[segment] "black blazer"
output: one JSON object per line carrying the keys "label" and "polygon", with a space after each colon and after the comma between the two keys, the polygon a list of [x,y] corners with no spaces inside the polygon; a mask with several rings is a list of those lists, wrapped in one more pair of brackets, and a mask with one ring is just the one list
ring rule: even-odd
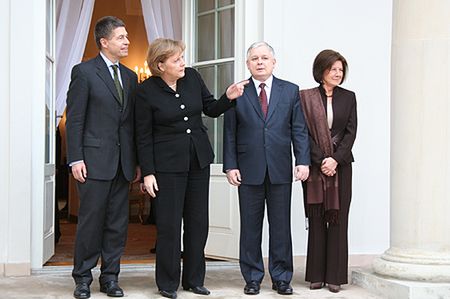
{"label": "black blazer", "polygon": [[[352,147],[356,138],[357,124],[357,114],[356,97],[354,92],[337,86],[333,91],[333,98],[332,102],[333,112],[333,122],[331,130],[331,137],[337,137],[337,142],[334,148],[334,152],[332,156],[339,164],[344,165],[354,162],[352,151]],[[310,138],[311,154],[311,159],[314,164],[321,164],[322,160],[326,157],[322,151],[312,138]],[[319,90],[322,97],[323,104],[326,112],[327,102],[325,92],[322,86],[319,86]]]}
{"label": "black blazer", "polygon": [[184,77],[177,80],[177,92],[173,91],[160,77],[153,76],[146,80],[137,88],[136,97],[136,126],[138,157],[143,176],[160,172],[184,172],[189,170],[190,152],[190,146],[193,141],[199,163],[202,168],[213,162],[214,156],[213,150],[209,141],[206,128],[202,121],[202,111],[206,116],[217,117],[234,105],[234,101],[230,101],[224,94],[218,101],[211,95],[198,72],[191,68],[186,68]]}
{"label": "black blazer", "polygon": [[71,80],[67,96],[67,118],[66,127],[68,164],[83,159],[87,168],[88,178],[102,180],[110,180],[115,177],[120,161],[125,178],[130,181],[135,177],[136,157],[134,134],[134,100],[133,95],[137,85],[137,76],[133,71],[120,64],[120,70],[123,87],[124,103],[120,105],[117,91],[112,77],[103,58],[99,55],[92,59],[74,66],[72,70]]}

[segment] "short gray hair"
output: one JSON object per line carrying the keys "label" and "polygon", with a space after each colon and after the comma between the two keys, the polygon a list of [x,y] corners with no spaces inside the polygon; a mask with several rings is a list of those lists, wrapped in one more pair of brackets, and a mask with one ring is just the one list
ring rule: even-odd
{"label": "short gray hair", "polygon": [[275,57],[275,52],[273,48],[267,42],[263,41],[258,41],[260,42],[256,42],[251,45],[250,46],[247,51],[247,60],[249,57],[250,51],[253,49],[263,46],[267,47],[273,56]]}

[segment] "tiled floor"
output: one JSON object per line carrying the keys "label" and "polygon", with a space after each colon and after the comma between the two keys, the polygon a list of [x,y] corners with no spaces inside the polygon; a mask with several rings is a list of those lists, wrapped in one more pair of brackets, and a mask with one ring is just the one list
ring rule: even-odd
{"label": "tiled floor", "polygon": [[[272,291],[270,280],[267,276],[262,284],[261,294],[254,296],[243,295],[243,284],[238,264],[222,262],[208,262],[205,284],[211,291],[211,296],[202,296],[181,290],[178,291],[178,298],[182,299],[199,298],[218,298],[250,298],[254,299],[271,298],[308,298],[312,299],[323,298],[358,299],[382,299],[355,285],[344,285],[342,291],[336,294],[330,292],[326,289],[310,291],[303,278],[304,272],[301,258],[296,260],[296,267],[293,281],[294,295],[290,296],[281,296]],[[0,278],[0,298],[8,298],[39,299],[43,298],[54,299],[72,298],[74,285],[70,275],[71,267],[58,266],[60,267],[46,267],[41,271],[35,272],[29,277],[8,277]],[[157,292],[157,288],[154,281],[154,265],[122,265],[122,271],[120,277],[120,285],[124,289],[126,298],[162,298]],[[94,272],[94,281],[91,286],[91,298],[110,298],[100,292],[97,279],[99,274],[97,268]]]}

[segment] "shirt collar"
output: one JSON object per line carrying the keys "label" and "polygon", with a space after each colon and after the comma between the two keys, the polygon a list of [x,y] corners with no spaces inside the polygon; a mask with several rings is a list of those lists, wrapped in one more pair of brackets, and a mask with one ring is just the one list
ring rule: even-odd
{"label": "shirt collar", "polygon": [[118,61],[115,63],[114,63],[111,61],[100,51],[100,54],[103,59],[107,65],[109,69],[112,65],[116,65],[119,66],[119,61]]}
{"label": "shirt collar", "polygon": [[258,89],[261,83],[265,83],[267,88],[269,88],[270,89],[272,85],[273,79],[273,75],[271,75],[266,81],[262,81],[256,80],[253,76],[252,79],[255,85],[256,89]]}

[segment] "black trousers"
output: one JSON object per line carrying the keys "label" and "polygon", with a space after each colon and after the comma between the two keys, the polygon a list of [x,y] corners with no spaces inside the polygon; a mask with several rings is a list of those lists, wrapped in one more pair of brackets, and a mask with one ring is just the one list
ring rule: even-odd
{"label": "black trousers", "polygon": [[269,272],[273,282],[282,280],[287,282],[291,282],[293,271],[292,242],[291,239],[291,198],[292,184],[271,184],[267,173],[263,185],[241,185],[238,190],[239,194],[240,216],[241,225],[240,236],[240,264],[241,272],[246,282],[255,281],[261,282],[264,276],[264,267],[261,249],[263,220],[264,216],[265,206],[267,203],[267,210],[269,226]]}
{"label": "black trousers", "polygon": [[154,201],[157,232],[156,257],[156,282],[159,290],[176,291],[179,286],[181,268],[180,264],[181,244],[181,227],[183,219],[183,263],[182,286],[187,287],[204,286],[205,270],[204,248],[207,240],[209,223],[208,218],[209,183],[210,171],[209,166],[200,170],[198,159],[191,153],[191,164],[189,172],[171,173],[157,173],[156,177],[159,190]]}
{"label": "black trousers", "polygon": [[91,269],[95,267],[100,256],[101,256],[101,267],[100,284],[113,280],[117,282],[120,269],[120,259],[123,253],[126,244],[128,224],[128,189],[129,183],[125,178],[120,166],[114,179],[110,181],[94,180],[88,178],[84,184],[77,183],[80,200],[80,205],[78,215],[78,222],[75,242],[74,265],[72,275],[76,283],[85,282],[89,284],[93,281]]}
{"label": "black trousers", "polygon": [[311,282],[322,282],[339,285],[348,283],[348,220],[351,197],[351,191],[352,171],[351,164],[347,165],[338,166],[339,184],[340,209],[338,213],[339,224],[327,224],[322,214],[312,215],[308,218],[309,225],[307,257],[306,270],[306,276],[305,280]]}

